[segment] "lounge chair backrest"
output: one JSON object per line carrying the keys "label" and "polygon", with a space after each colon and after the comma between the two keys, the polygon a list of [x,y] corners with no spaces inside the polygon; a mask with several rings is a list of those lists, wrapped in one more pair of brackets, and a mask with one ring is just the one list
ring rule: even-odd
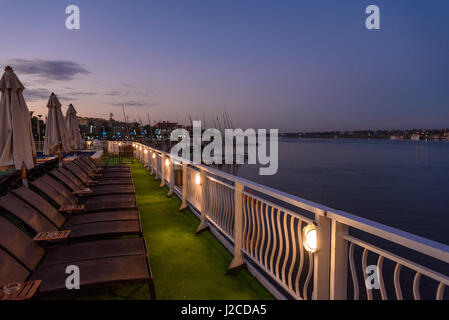
{"label": "lounge chair backrest", "polygon": [[91,163],[94,166],[92,167],[98,168],[99,164],[98,166],[98,162],[100,161],[92,159],[90,156],[86,156],[85,158],[87,162]]}
{"label": "lounge chair backrest", "polygon": [[56,180],[56,179],[52,177],[47,174],[48,175],[42,176],[44,177],[39,178],[54,189],[56,190],[73,204],[77,204],[78,203],[78,199],[74,194],[73,196],[73,192],[61,183]]}
{"label": "lounge chair backrest", "polygon": [[31,183],[31,186],[41,192],[47,196],[52,200],[60,207],[68,205],[75,205],[75,203],[73,203],[58,191],[51,186],[46,183],[45,181],[40,178]]}
{"label": "lounge chair backrest", "polygon": [[75,164],[70,162],[71,163],[65,163],[64,166],[66,169],[75,175],[84,183],[85,183],[89,180],[89,176],[76,165]]}
{"label": "lounge chair backrest", "polygon": [[25,281],[28,277],[30,273],[27,269],[20,264],[17,260],[5,251],[0,248],[0,262],[1,260],[0,269],[0,286],[4,286],[6,284],[14,282],[21,282]]}
{"label": "lounge chair backrest", "polygon": [[94,171],[78,159],[75,159],[72,163],[78,166],[85,174],[90,175],[94,173]]}
{"label": "lounge chair backrest", "polygon": [[59,228],[63,226],[66,221],[65,217],[45,199],[38,194],[32,190],[24,186],[20,188],[12,191],[12,193],[26,202],[32,206],[37,210],[47,217],[53,224]]}
{"label": "lounge chair backrest", "polygon": [[[3,217],[0,217],[0,238],[0,247],[18,260],[29,270],[34,270],[45,255],[45,250],[37,244],[21,230],[9,221]],[[4,261],[0,258],[0,269],[2,269]],[[21,271],[19,267],[18,272]]]}
{"label": "lounge chair backrest", "polygon": [[79,186],[76,185],[76,183],[68,178],[63,174],[57,170],[52,170],[49,174],[58,180],[70,189],[72,192],[80,189]]}
{"label": "lounge chair backrest", "polygon": [[63,167],[62,168],[58,168],[57,171],[59,172],[75,183],[77,185],[78,189],[83,189],[86,187],[79,178],[78,178],[67,169]]}
{"label": "lounge chair backrest", "polygon": [[57,231],[58,229],[55,225],[50,222],[46,217],[27,203],[11,193],[8,193],[7,195],[0,198],[0,207],[4,209],[22,222],[34,231],[35,233],[51,231]]}
{"label": "lounge chair backrest", "polygon": [[91,170],[96,170],[97,168],[93,163],[89,161],[90,157],[86,156],[82,156],[78,158],[81,159],[79,160],[86,164],[90,169],[91,167]]}

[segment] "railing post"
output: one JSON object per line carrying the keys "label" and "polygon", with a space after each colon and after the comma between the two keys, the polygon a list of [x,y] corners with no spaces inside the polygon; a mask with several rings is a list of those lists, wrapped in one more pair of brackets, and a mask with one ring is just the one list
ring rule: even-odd
{"label": "railing post", "polygon": [[155,172],[155,158],[153,158],[153,154],[154,156],[155,154],[154,150],[151,150],[150,154],[151,170],[151,175],[155,174],[156,170]]}
{"label": "railing post", "polygon": [[187,165],[186,163],[182,163],[182,201],[181,205],[179,209],[180,211],[186,209],[187,207]]}
{"label": "railing post", "polygon": [[201,216],[201,220],[200,224],[197,229],[197,234],[208,227],[208,225],[206,217],[206,178],[207,178],[206,174],[204,170],[201,170],[200,172],[201,200],[201,211],[200,209]]}
{"label": "railing post", "polygon": [[243,194],[244,186],[240,183],[236,182],[235,187],[234,194],[235,192],[234,201],[235,209],[234,232],[234,256],[232,261],[228,269],[233,269],[240,266],[244,264],[243,259],[242,249],[243,229]]}
{"label": "railing post", "polygon": [[163,154],[161,154],[161,182],[160,187],[164,187],[165,185],[165,178],[164,180],[165,174],[165,155]]}
{"label": "railing post", "polygon": [[167,196],[172,196],[174,192],[175,180],[175,162],[171,160],[170,155],[169,158],[168,158],[170,162],[169,169],[170,178],[169,185],[170,188],[168,193]]}
{"label": "railing post", "polygon": [[330,300],[347,300],[347,274],[348,252],[347,242],[344,238],[348,233],[348,227],[345,225],[332,219],[331,244],[331,253],[330,276]]}
{"label": "railing post", "polygon": [[146,152],[147,152],[146,155],[146,166],[148,172],[151,168],[151,153],[149,147]]}
{"label": "railing post", "polygon": [[158,158],[161,156],[157,153],[156,152],[155,163],[155,180],[156,180],[160,178],[159,169],[159,163]]}
{"label": "railing post", "polygon": [[329,287],[330,265],[330,219],[325,216],[325,212],[315,213],[315,220],[318,226],[318,236],[319,250],[314,253],[314,271],[313,294],[312,298],[315,300],[329,300]]}

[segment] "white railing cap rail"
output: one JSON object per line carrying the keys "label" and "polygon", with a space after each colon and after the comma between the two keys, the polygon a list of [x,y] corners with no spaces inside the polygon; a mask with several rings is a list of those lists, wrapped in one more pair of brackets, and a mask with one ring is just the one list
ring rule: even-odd
{"label": "white railing cap rail", "polygon": [[[257,183],[201,164],[194,164],[193,166],[200,169],[233,182],[242,184],[247,187],[292,205],[320,215],[324,215],[341,223],[387,240],[400,245],[445,262],[449,264],[449,246],[435,241],[431,240],[373,221],[340,210],[336,210],[320,204]],[[169,153],[138,143],[136,143],[165,155],[170,156]],[[182,158],[173,158],[178,160],[182,161]]]}
{"label": "white railing cap rail", "polygon": [[330,209],[326,212],[326,216],[346,225],[374,235],[413,250],[431,257],[435,258],[444,262],[449,263],[449,246],[441,243],[418,236],[392,227],[348,213],[343,211]]}

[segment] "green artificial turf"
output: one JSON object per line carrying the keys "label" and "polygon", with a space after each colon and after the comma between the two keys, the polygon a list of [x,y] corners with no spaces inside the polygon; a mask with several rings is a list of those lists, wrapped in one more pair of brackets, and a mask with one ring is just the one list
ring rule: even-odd
{"label": "green artificial turf", "polygon": [[180,201],[176,196],[167,197],[168,189],[159,187],[161,181],[156,181],[140,163],[135,162],[131,167],[144,233],[147,243],[155,284],[156,292],[158,299],[272,299],[272,297],[266,290],[247,270],[243,269],[233,275],[227,274],[228,267],[232,259],[231,255],[221,243],[208,231],[197,235],[196,231],[199,221],[190,210],[179,211]]}
{"label": "green artificial turf", "polygon": [[[269,292],[244,268],[232,274],[227,274],[228,267],[232,259],[231,255],[221,243],[208,231],[203,232],[197,236],[196,231],[199,221],[190,210],[179,211],[180,201],[176,196],[167,197],[168,190],[166,187],[160,188],[160,181],[156,181],[140,163],[135,160],[131,167],[141,218],[143,231],[149,252],[149,256],[155,284],[157,299],[207,299],[273,299]],[[80,299],[149,299],[147,285],[136,285],[94,290],[81,296]]]}

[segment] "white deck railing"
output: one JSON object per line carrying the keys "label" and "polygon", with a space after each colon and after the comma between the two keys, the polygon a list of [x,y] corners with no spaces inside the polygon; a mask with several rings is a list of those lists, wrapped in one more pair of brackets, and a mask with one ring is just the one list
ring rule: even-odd
{"label": "white deck railing", "polygon": [[[136,157],[161,181],[161,186],[168,185],[169,195],[176,194],[182,199],[181,209],[189,206],[200,219],[199,231],[209,227],[211,232],[230,250],[234,257],[230,269],[244,264],[277,298],[314,299],[447,299],[449,294],[444,292],[449,283],[449,246],[439,243],[344,212],[340,211],[273,189],[204,165],[181,164],[180,159],[171,159],[169,154],[138,143],[133,143]],[[312,253],[304,249],[303,227],[313,222],[317,227],[319,251]],[[377,271],[377,286],[372,287],[367,270],[368,265],[374,265]],[[182,170],[182,187],[175,187],[175,170]],[[109,142],[108,147],[110,152],[118,151],[118,142]]]}

